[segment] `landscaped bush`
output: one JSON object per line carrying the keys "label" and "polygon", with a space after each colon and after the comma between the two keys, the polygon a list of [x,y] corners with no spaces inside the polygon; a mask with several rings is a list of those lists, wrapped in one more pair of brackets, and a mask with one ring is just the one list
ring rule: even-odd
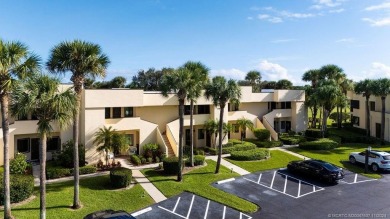
{"label": "landscaped bush", "polygon": [[229,138],[228,143],[232,143],[234,145],[238,144],[242,144],[241,140],[237,139],[230,139]]}
{"label": "landscaped bush", "polygon": [[261,141],[265,141],[270,139],[270,134],[271,134],[269,130],[265,129],[254,129],[254,131],[253,132],[257,139]]}
{"label": "landscaped bush", "polygon": [[234,151],[241,151],[255,149],[256,147],[256,145],[252,143],[248,142],[244,142],[243,144],[237,144],[231,147],[228,147],[222,148],[222,153],[224,154],[228,154]]}
{"label": "landscaped bush", "polygon": [[255,139],[246,139],[244,140],[252,143],[253,143],[258,147],[263,148],[267,148],[278,147],[283,146],[283,143],[280,141],[259,141]]}
{"label": "landscaped bush", "polygon": [[71,169],[69,168],[57,167],[53,167],[47,166],[46,171],[46,178],[49,179],[54,179],[64,177],[71,176]]}
{"label": "landscaped bush", "polygon": [[142,147],[143,153],[143,157],[145,157],[147,161],[151,160],[147,158],[152,158],[152,160],[157,160],[154,158],[158,157],[161,158],[162,152],[159,145],[158,144],[154,144],[151,143],[147,144]]}
{"label": "landscaped bush", "polygon": [[306,140],[303,136],[295,135],[294,136],[288,135],[280,135],[279,138],[281,142],[282,140],[283,144],[290,145],[294,145],[298,144],[302,142],[305,142]]}
{"label": "landscaped bush", "polygon": [[[80,167],[79,169],[79,173],[80,175],[89,174],[95,173],[97,172],[97,168],[96,167],[87,165],[88,166]],[[71,174],[73,175],[73,170],[72,168]]]}
{"label": "landscaped bush", "polygon": [[[72,140],[70,140],[63,144],[62,145],[62,149],[60,153],[55,156],[54,155],[54,160],[56,164],[56,165],[68,168],[73,168],[73,145],[74,145]],[[79,152],[79,165],[80,167],[85,166],[86,162],[85,161],[85,149],[83,144],[79,144],[78,146]]]}
{"label": "landscaped bush", "polygon": [[[10,195],[11,203],[15,203],[20,202],[28,198],[32,195],[34,188],[34,177],[30,175],[26,175],[12,174],[10,178]],[[3,182],[3,177],[1,174],[0,179],[0,205],[4,205],[4,195],[5,193],[3,189],[4,189]]]}
{"label": "landscaped bush", "polygon": [[130,160],[132,164],[137,165],[135,166],[141,165],[141,160],[138,155],[132,154],[134,155],[130,155]]}
{"label": "landscaped bush", "polygon": [[[366,137],[365,134],[366,136],[365,130],[364,130],[357,128],[344,128],[342,129],[329,129],[329,135],[332,136],[336,136],[340,138],[342,140],[339,142],[344,143],[359,143],[374,144],[378,142],[378,140],[376,138],[372,137]],[[361,132],[364,131],[364,133]]]}
{"label": "landscaped bush", "polygon": [[121,168],[112,169],[110,172],[110,182],[112,187],[115,188],[124,188],[130,185],[132,177],[132,171],[129,169],[121,167]]}
{"label": "landscaped bush", "polygon": [[230,159],[235,160],[244,161],[259,160],[268,158],[270,154],[268,150],[266,149],[257,148],[255,149],[244,151],[235,151],[231,153],[231,155]]}
{"label": "landscaped bush", "polygon": [[163,159],[163,168],[165,173],[168,174],[177,174],[179,170],[178,163],[178,157],[168,157]]}
{"label": "landscaped bush", "polygon": [[323,138],[315,141],[311,141],[300,143],[299,147],[303,149],[312,150],[328,150],[336,148],[339,144],[335,141],[328,138]]}
{"label": "landscaped bush", "polygon": [[10,173],[13,174],[25,174],[26,170],[26,169],[28,166],[28,164],[26,160],[26,155],[25,155],[21,153],[17,153],[15,157],[15,158],[10,161]]}
{"label": "landscaped bush", "polygon": [[[234,146],[234,143],[233,142],[229,142],[227,143],[222,145],[222,147],[230,147]],[[241,142],[240,141],[240,143],[241,143]]]}
{"label": "landscaped bush", "polygon": [[200,165],[204,165],[205,157],[206,156],[200,155],[195,155],[194,158],[194,165],[196,166]]}
{"label": "landscaped bush", "polygon": [[[316,138],[314,139],[322,138],[322,131],[319,129],[307,129],[305,132],[305,136],[309,138]],[[328,133],[325,133],[325,137],[329,136],[328,135]]]}
{"label": "landscaped bush", "polygon": [[201,149],[195,149],[194,152],[195,155],[203,155],[204,156],[205,155],[205,151]]}
{"label": "landscaped bush", "polygon": [[339,144],[343,143],[342,142],[342,138],[338,136],[331,136],[328,138],[338,143]]}

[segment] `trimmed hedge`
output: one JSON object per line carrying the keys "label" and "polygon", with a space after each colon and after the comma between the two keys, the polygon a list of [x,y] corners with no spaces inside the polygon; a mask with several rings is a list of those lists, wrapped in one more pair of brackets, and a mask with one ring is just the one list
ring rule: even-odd
{"label": "trimmed hedge", "polygon": [[327,138],[323,138],[315,141],[310,141],[301,143],[299,146],[300,148],[308,150],[328,150],[336,148],[339,144],[335,141],[331,139]]}
{"label": "trimmed hedge", "polygon": [[[10,177],[10,197],[11,203],[15,203],[20,202],[28,198],[33,194],[34,186],[34,177],[31,175],[26,175],[12,174]],[[3,177],[1,174],[0,179],[0,205],[4,205],[4,194]]]}
{"label": "trimmed hedge", "polygon": [[168,174],[177,174],[179,172],[179,168],[178,163],[179,162],[178,157],[168,157],[163,159],[163,168],[165,173]]}
{"label": "trimmed hedge", "polygon": [[121,168],[112,169],[110,172],[110,182],[112,187],[115,188],[124,188],[130,185],[132,177],[132,170],[126,168],[120,167]]}
{"label": "trimmed hedge", "polygon": [[28,164],[26,160],[27,159],[26,155],[25,155],[21,153],[17,153],[15,157],[10,162],[10,174],[23,174],[25,173],[28,166]]}
{"label": "trimmed hedge", "polygon": [[280,135],[279,138],[282,143],[283,141],[283,144],[290,145],[294,145],[298,144],[302,142],[305,142],[306,140],[303,136],[295,135],[294,136],[288,135]]}
{"label": "trimmed hedge", "polygon": [[141,160],[138,155],[132,154],[134,155],[130,155],[130,159],[131,163],[137,166],[141,165]]}
{"label": "trimmed hedge", "polygon": [[270,154],[269,151],[270,150],[265,149],[258,148],[254,149],[245,151],[235,151],[231,153],[231,155],[230,159],[235,160],[243,161],[260,160],[268,158]]}
{"label": "trimmed hedge", "polygon": [[265,141],[270,139],[270,135],[271,135],[270,131],[266,129],[254,129],[254,131],[253,132],[257,139],[261,141]]}
{"label": "trimmed hedge", "polygon": [[194,165],[196,166],[200,165],[204,165],[205,157],[206,156],[200,155],[195,155],[194,158]]}
{"label": "trimmed hedge", "polygon": [[[305,132],[305,136],[309,138],[315,138],[317,139],[322,138],[322,131],[319,129],[307,129]],[[326,137],[328,137],[328,133],[326,131],[325,136]]]}
{"label": "trimmed hedge", "polygon": [[256,147],[265,148],[270,148],[283,146],[283,142],[279,141],[256,141],[258,142],[253,142],[258,146]]}
{"label": "trimmed hedge", "polygon": [[237,139],[229,139],[228,142],[234,145],[238,144],[242,144],[241,140]]}
{"label": "trimmed hedge", "polygon": [[[82,175],[95,173],[97,172],[97,168],[93,166],[83,166],[85,167],[80,167],[79,170],[79,174]],[[73,175],[73,170],[72,168],[71,174]]]}
{"label": "trimmed hedge", "polygon": [[[71,176],[73,175],[73,169],[60,167],[58,166],[53,166],[47,165],[46,170],[46,178],[49,179],[54,179]],[[97,172],[97,168],[93,166],[84,166],[79,168],[79,174],[82,175],[89,174]]]}
{"label": "trimmed hedge", "polygon": [[249,150],[257,148],[258,147],[254,144],[249,142],[245,142],[242,144],[237,144],[231,147],[228,147],[222,148],[222,153],[224,154],[228,154],[233,152],[234,151],[242,151]]}

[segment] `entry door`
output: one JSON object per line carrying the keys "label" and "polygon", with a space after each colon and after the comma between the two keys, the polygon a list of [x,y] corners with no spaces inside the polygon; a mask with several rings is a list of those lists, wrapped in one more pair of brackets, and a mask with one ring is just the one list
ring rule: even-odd
{"label": "entry door", "polygon": [[376,123],[376,138],[380,138],[381,136],[381,124],[380,123]]}
{"label": "entry door", "polygon": [[31,141],[31,160],[35,160],[39,161],[39,147],[40,139],[38,138],[32,138]]}
{"label": "entry door", "polygon": [[289,132],[291,129],[291,121],[286,121],[286,132]]}
{"label": "entry door", "polygon": [[211,147],[211,137],[207,132],[206,135],[206,146]]}
{"label": "entry door", "polygon": [[186,129],[185,132],[185,144],[186,146],[190,146],[191,142],[190,135],[190,129]]}

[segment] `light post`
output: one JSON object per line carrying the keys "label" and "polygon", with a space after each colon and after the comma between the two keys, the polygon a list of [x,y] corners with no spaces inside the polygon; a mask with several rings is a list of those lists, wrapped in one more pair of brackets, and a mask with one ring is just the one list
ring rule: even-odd
{"label": "light post", "polygon": [[366,148],[365,159],[365,173],[368,173],[368,165],[369,155],[371,151],[371,146],[368,146],[367,150]]}

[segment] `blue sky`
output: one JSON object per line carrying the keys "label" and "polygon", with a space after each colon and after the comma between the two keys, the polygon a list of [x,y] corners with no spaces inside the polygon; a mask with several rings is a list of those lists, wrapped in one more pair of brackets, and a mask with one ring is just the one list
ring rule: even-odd
{"label": "blue sky", "polygon": [[[66,40],[80,39],[100,44],[103,50],[111,59],[106,80],[119,75],[126,77],[130,83],[131,78],[140,69],[170,67],[178,67],[188,60],[201,61],[210,68],[212,76],[221,75],[235,79],[243,79],[249,70],[260,70],[264,80],[290,79],[295,84],[302,84],[301,75],[309,69],[318,68],[326,64],[336,64],[343,68],[348,77],[356,81],[366,78],[390,77],[390,0],[241,0],[130,0],[36,1],[0,0],[0,38],[7,40],[18,40],[23,42],[46,62],[50,49],[57,43]],[[65,76],[64,82],[69,81],[69,76]]]}

